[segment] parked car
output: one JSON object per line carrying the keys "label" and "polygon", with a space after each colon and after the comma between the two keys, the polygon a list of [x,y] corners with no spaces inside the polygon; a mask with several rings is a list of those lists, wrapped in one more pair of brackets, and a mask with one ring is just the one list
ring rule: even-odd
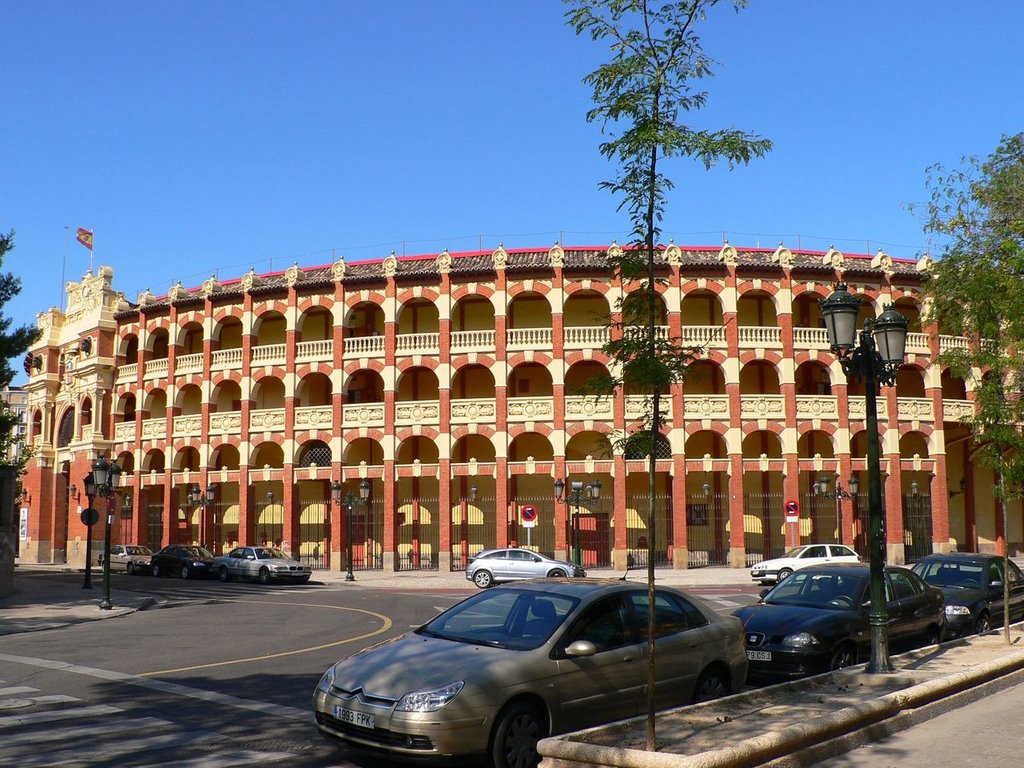
{"label": "parked car", "polygon": [[585,577],[586,573],[583,568],[575,564],[550,558],[528,549],[520,548],[500,548],[480,551],[476,556],[469,559],[465,573],[467,579],[473,581],[479,588],[484,589],[498,583],[518,580],[548,577],[553,578],[570,576],[577,577]]}
{"label": "parked car", "polygon": [[193,577],[209,577],[213,575],[213,555],[203,547],[192,545],[168,545],[151,556],[151,570],[153,577],[177,575],[185,579]]}
{"label": "parked car", "polygon": [[311,576],[311,567],[297,561],[279,549],[270,547],[235,547],[226,555],[213,558],[215,571],[221,581],[228,581],[232,578],[251,579],[257,580],[262,584],[267,584],[274,580],[289,580],[303,583],[308,582]]}
{"label": "parked car", "polygon": [[[127,544],[115,544],[110,547],[110,571],[125,571],[128,575],[149,572],[152,552],[146,546]],[[103,565],[104,559],[102,553],[99,558],[99,563]]]}
{"label": "parked car", "polygon": [[[415,630],[341,660],[325,672],[313,693],[316,724],[324,735],[405,758],[487,755],[497,768],[536,765],[536,741],[547,735],[639,715],[646,709],[646,647],[649,606],[647,584],[617,580],[563,579],[522,583],[476,593]],[[719,614],[696,598],[676,589],[658,588],[655,599],[657,677],[655,692],[658,709],[728,695],[744,684],[747,663],[739,620]]]}
{"label": "parked car", "polygon": [[772,559],[755,564],[751,569],[751,580],[764,585],[777,583],[787,577],[795,571],[811,565],[827,563],[860,562],[860,558],[854,550],[848,546],[840,544],[813,544],[795,547],[780,558]]}
{"label": "parked car", "polygon": [[[951,635],[957,636],[974,633],[983,634],[995,626],[1001,626],[1003,621],[1004,581],[1002,556],[974,553],[929,554],[914,565],[912,569],[928,583],[940,589],[944,594],[946,618]],[[1009,561],[1009,594],[1011,623],[1024,617],[1024,574],[1014,561]]]}
{"label": "parked car", "polygon": [[[766,592],[758,603],[735,610],[733,614],[743,621],[750,678],[795,678],[850,666],[868,658],[870,650],[869,601],[869,565],[864,562],[811,566],[797,571]],[[908,568],[889,567],[884,571],[888,618],[888,637],[890,646],[909,648],[941,642],[945,635],[946,621],[942,591],[926,583]]]}

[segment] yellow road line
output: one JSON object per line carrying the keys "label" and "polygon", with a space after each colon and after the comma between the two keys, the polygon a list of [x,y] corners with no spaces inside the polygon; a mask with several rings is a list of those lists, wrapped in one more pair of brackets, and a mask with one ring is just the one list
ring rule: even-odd
{"label": "yellow road line", "polygon": [[274,604],[303,607],[321,608],[362,613],[369,615],[381,620],[382,625],[378,630],[342,640],[309,647],[254,657],[215,662],[179,668],[137,673],[140,677],[162,675],[230,665],[254,662],[311,652],[346,644],[373,637],[389,630],[393,625],[392,619],[384,615],[364,609],[324,605],[287,602],[255,600],[235,600],[234,602],[244,602],[264,605],[269,604]]}

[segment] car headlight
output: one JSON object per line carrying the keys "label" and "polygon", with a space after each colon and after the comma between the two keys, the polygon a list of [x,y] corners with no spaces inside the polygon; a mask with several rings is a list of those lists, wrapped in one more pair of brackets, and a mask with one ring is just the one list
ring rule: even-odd
{"label": "car headlight", "polygon": [[818,639],[810,633],[806,632],[801,632],[795,634],[789,635],[783,638],[782,645],[802,648],[820,645]]}
{"label": "car headlight", "polygon": [[970,610],[967,606],[953,605],[945,605],[945,615],[958,615],[956,616],[970,615]]}
{"label": "car headlight", "polygon": [[439,710],[455,698],[464,686],[464,681],[456,681],[434,689],[413,692],[403,696],[396,706],[396,711],[411,712],[431,712]]}
{"label": "car headlight", "polygon": [[328,693],[335,679],[335,669],[333,665],[325,672],[318,683],[317,688],[320,692]]}
{"label": "car headlight", "polygon": [[206,563],[200,562],[197,561],[192,563],[193,567],[197,567],[198,568],[202,567],[206,567]]}

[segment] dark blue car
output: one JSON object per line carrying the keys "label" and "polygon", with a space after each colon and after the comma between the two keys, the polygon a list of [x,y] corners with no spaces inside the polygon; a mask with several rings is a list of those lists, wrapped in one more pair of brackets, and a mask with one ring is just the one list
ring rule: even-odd
{"label": "dark blue car", "polygon": [[[929,554],[914,565],[913,570],[928,583],[943,590],[947,622],[952,637],[975,633],[982,634],[1003,623],[1004,611],[1004,561],[1002,556],[976,553]],[[1013,561],[1009,561],[1008,578],[1011,623],[1024,618],[1024,574]]]}

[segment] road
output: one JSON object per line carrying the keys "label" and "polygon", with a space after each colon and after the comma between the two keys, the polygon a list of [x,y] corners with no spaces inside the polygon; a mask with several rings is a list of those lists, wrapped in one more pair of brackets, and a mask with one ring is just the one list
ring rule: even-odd
{"label": "road", "polygon": [[[311,692],[323,671],[337,659],[421,624],[471,592],[390,590],[334,585],[265,586],[211,581],[187,582],[115,575],[115,587],[159,593],[170,607],[51,630],[5,636],[0,651],[0,765],[4,768],[131,766],[210,768],[274,763],[313,768],[381,768],[392,763],[322,741],[312,721]],[[733,588],[700,589],[723,613],[754,599],[749,590]]]}

